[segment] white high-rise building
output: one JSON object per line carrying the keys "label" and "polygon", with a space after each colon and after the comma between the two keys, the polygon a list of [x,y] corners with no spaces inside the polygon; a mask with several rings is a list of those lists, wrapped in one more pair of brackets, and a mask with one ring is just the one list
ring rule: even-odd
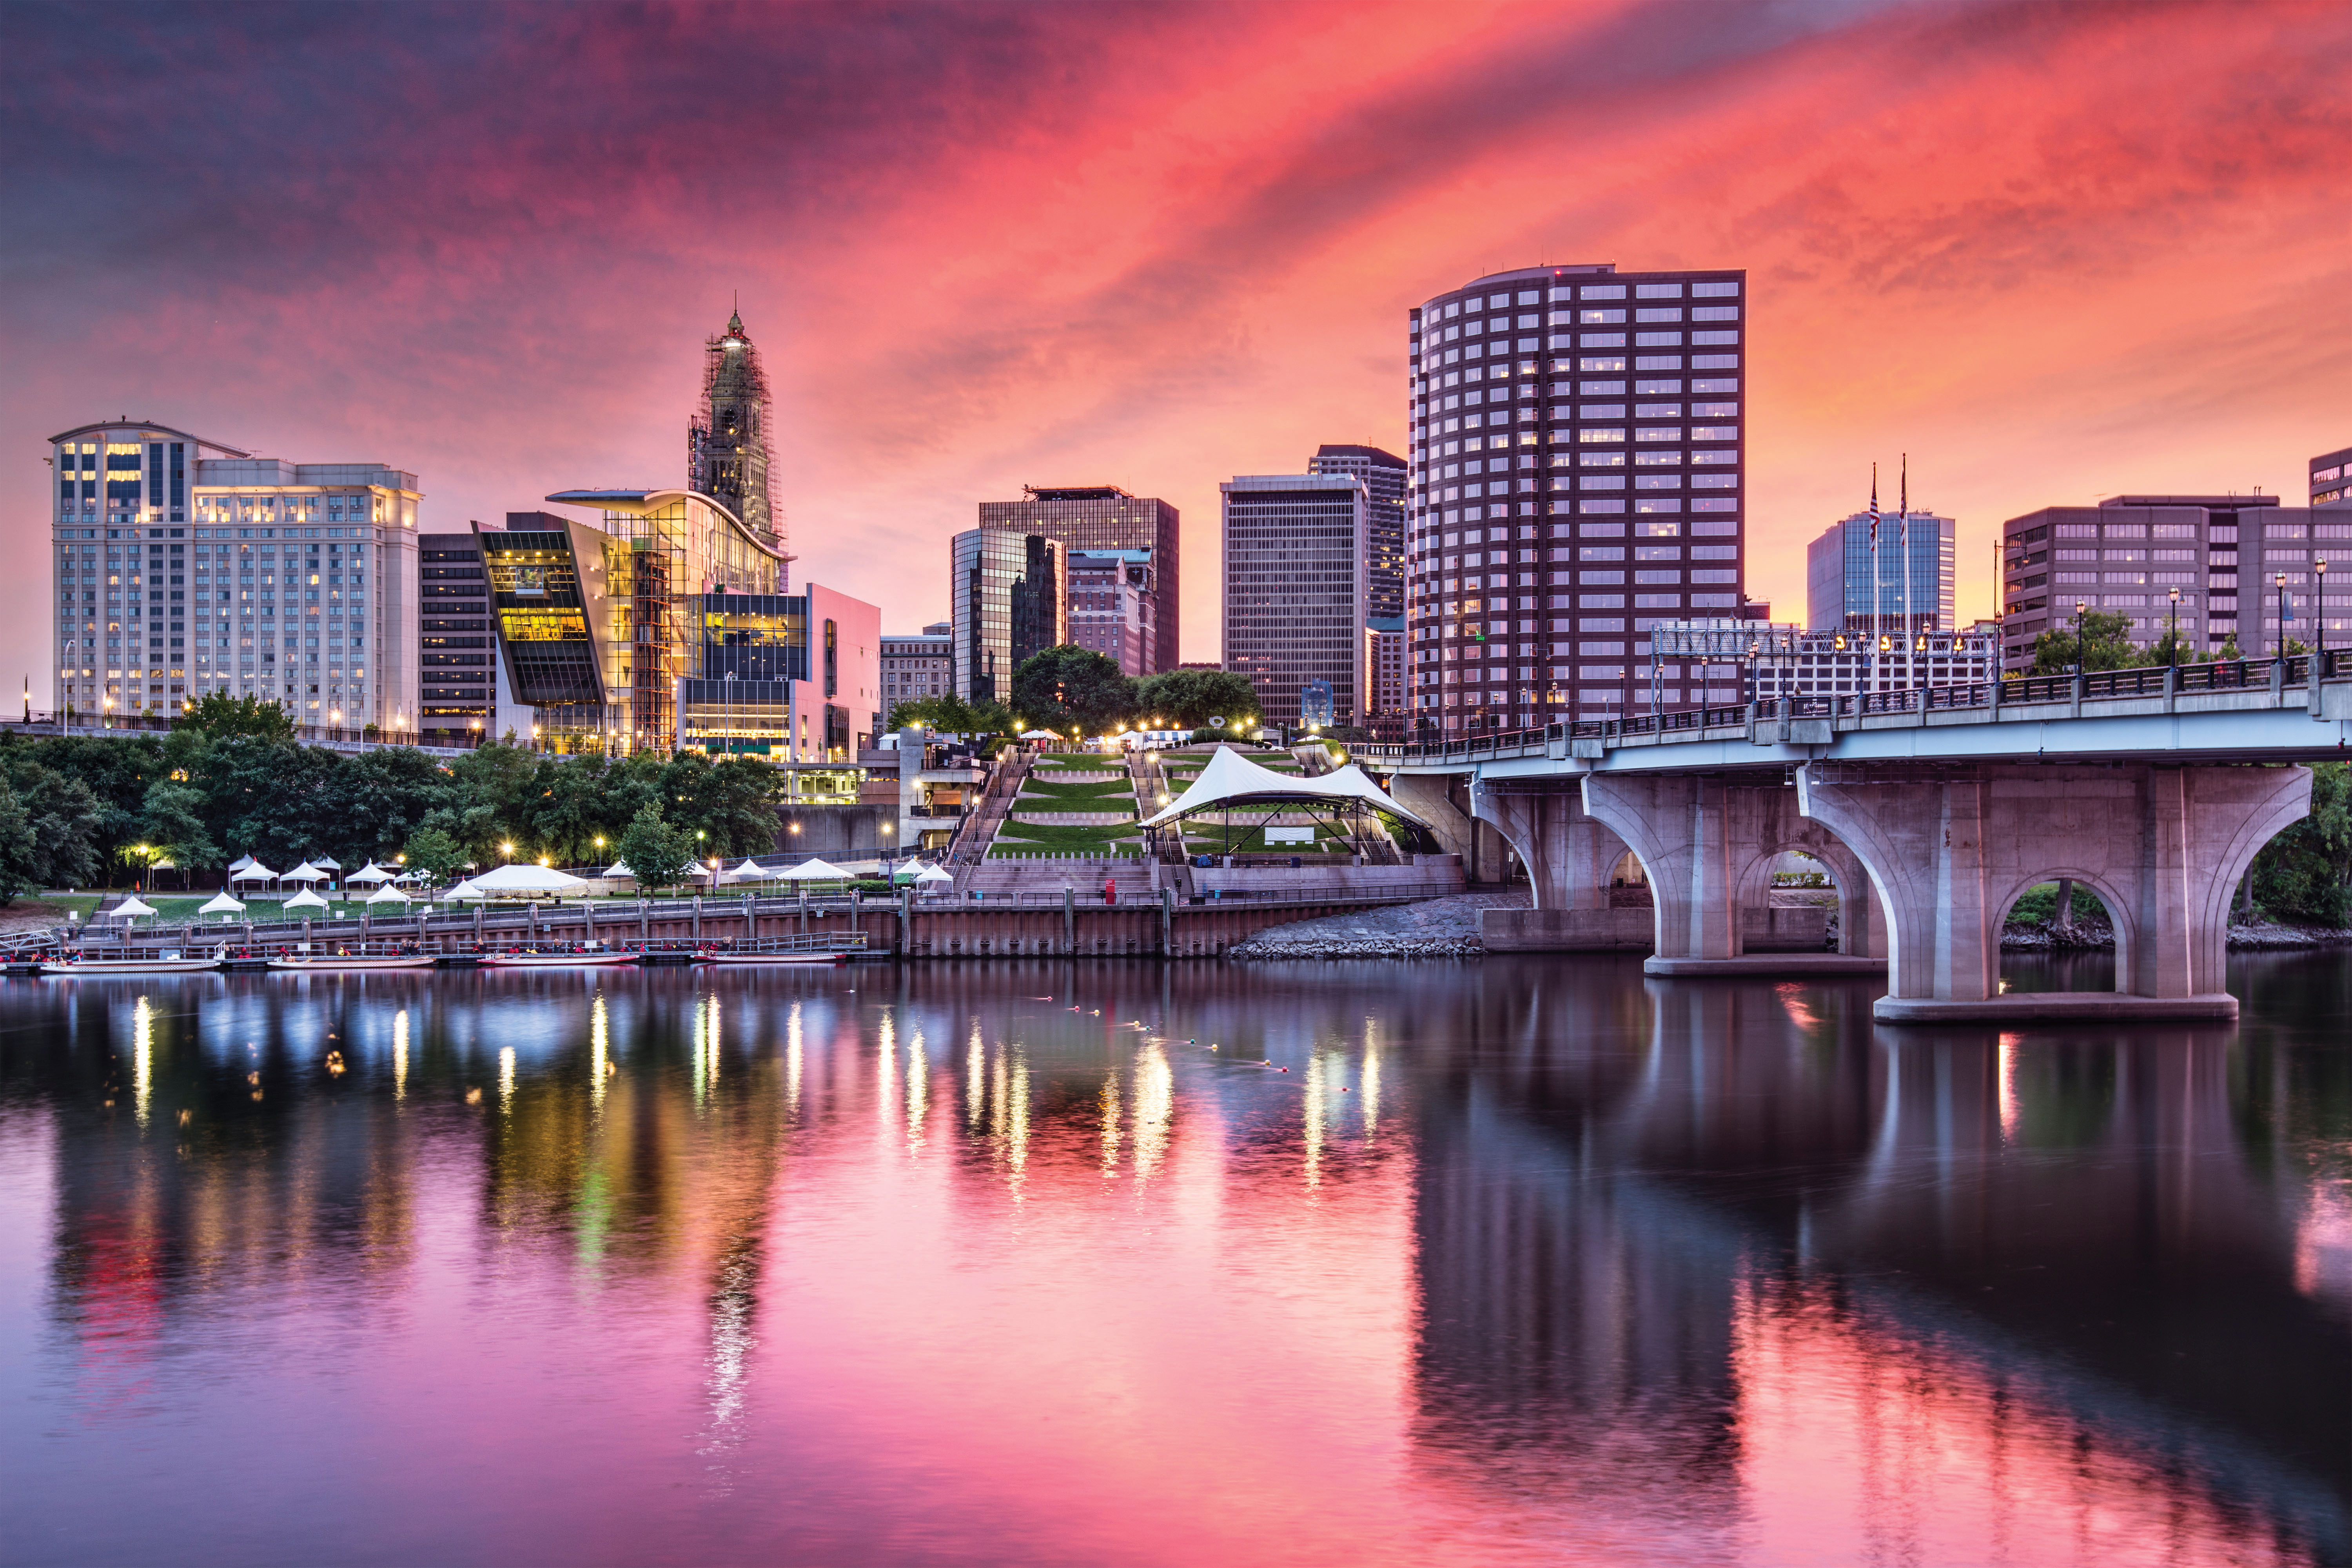
{"label": "white high-rise building", "polygon": [[417,729],[417,478],[374,463],[303,465],[261,458],[154,424],[117,422],[84,426],[52,437],[58,710],[83,720],[131,713],[167,716],[211,690],[280,701],[299,725],[405,734]]}

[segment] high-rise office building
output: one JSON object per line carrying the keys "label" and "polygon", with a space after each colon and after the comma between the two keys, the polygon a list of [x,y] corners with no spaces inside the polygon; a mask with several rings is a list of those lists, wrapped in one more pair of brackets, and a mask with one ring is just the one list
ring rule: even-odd
{"label": "high-rise office building", "polygon": [[[718,500],[761,542],[781,556],[783,543],[782,521],[772,505],[769,485],[772,461],[769,390],[758,353],[746,333],[739,313],[732,315],[723,333],[706,342],[706,361],[700,405],[689,422],[688,489]],[[789,585],[787,556],[779,560],[779,589]]]}
{"label": "high-rise office building", "polygon": [[2352,508],[2352,447],[2313,458],[2308,464],[2309,505],[2313,508]]}
{"label": "high-rise office building", "polygon": [[[1744,271],[1622,272],[1605,264],[1528,268],[1485,277],[1410,311],[1408,328],[1411,484],[1407,500],[1407,592],[1414,728],[1421,734],[1525,727],[1568,716],[1620,716],[1651,693],[1638,688],[1647,632],[1656,622],[1697,616],[1744,612]],[[1697,682],[1675,700],[1715,700],[1700,665],[1673,674]]]}
{"label": "high-rise office building", "polygon": [[1157,644],[1150,582],[1150,551],[1069,552],[1069,640],[1076,646],[1100,652],[1118,664],[1122,673],[1133,679],[1151,673]]}
{"label": "high-rise office building", "polygon": [[1860,511],[1832,524],[1808,548],[1809,628],[1894,637],[1953,630],[1956,613],[1956,524],[1955,520],[1916,509],[1882,514],[1874,548],[1870,514]]}
{"label": "high-rise office building", "polygon": [[2352,519],[2334,521],[2329,508],[2284,508],[2275,496],[2119,495],[2093,507],[2053,507],[2003,523],[2003,668],[2013,672],[2032,666],[2036,640],[2044,631],[2070,632],[2081,609],[2126,616],[2132,641],[2153,644],[2176,624],[2184,645],[2210,649],[2234,640],[2248,658],[2273,655],[2290,638],[2310,643],[2322,616],[2330,632],[2352,628],[2352,586],[2326,591],[2326,605],[2314,603],[2321,586],[2315,561],[2352,556]]}
{"label": "high-rise office building", "polygon": [[1174,668],[1177,663],[1181,606],[1179,511],[1162,500],[1134,496],[1116,487],[1040,488],[1024,486],[1023,500],[979,503],[980,527],[1045,538],[1067,552],[1150,551],[1145,590],[1150,597],[1155,642],[1147,674]]}
{"label": "high-rise office building", "polygon": [[1380,448],[1367,446],[1327,444],[1319,447],[1307,470],[1317,474],[1349,473],[1364,480],[1370,494],[1371,512],[1369,572],[1370,616],[1381,619],[1403,616],[1404,499],[1409,469],[1404,459]]}
{"label": "high-rise office building", "polygon": [[880,673],[885,714],[900,702],[950,695],[954,692],[952,622],[927,624],[919,634],[885,634],[882,638]]}
{"label": "high-rise office building", "polygon": [[1361,721],[1381,740],[1402,739],[1407,700],[1405,623],[1402,616],[1374,616],[1368,618],[1364,630],[1366,679],[1370,696]]}
{"label": "high-rise office building", "polygon": [[[489,612],[487,575],[474,529],[463,533],[420,533],[418,577],[420,707],[419,739],[425,745],[472,746],[501,738],[513,719],[511,699],[501,704],[505,683]],[[561,521],[536,513],[507,513],[509,527],[561,527]]]}
{"label": "high-rise office building", "polygon": [[299,725],[413,732],[417,718],[415,528],[420,492],[415,476],[372,463],[301,465],[258,457],[154,424],[121,422],[88,425],[53,437],[58,709],[79,716],[172,712],[213,691],[279,702]]}
{"label": "high-rise office building", "polygon": [[951,627],[956,695],[967,701],[1011,701],[1014,671],[1028,657],[1068,641],[1068,552],[1050,537],[985,526],[956,534],[951,541]]}
{"label": "high-rise office building", "polygon": [[1275,723],[1303,722],[1302,695],[1309,682],[1328,682],[1335,721],[1352,724],[1369,696],[1363,633],[1369,593],[1370,493],[1364,479],[1351,474],[1239,476],[1221,485],[1223,590],[1221,657],[1224,669],[1250,678],[1265,720]]}

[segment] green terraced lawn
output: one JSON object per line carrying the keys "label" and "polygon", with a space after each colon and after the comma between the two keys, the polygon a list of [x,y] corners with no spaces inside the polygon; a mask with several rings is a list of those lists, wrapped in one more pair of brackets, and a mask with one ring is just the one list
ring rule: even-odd
{"label": "green terraced lawn", "polygon": [[1088,783],[1040,783],[1033,779],[1024,783],[1021,797],[1071,801],[1118,800],[1131,802],[1134,797],[1131,784],[1124,779],[1107,784]]}

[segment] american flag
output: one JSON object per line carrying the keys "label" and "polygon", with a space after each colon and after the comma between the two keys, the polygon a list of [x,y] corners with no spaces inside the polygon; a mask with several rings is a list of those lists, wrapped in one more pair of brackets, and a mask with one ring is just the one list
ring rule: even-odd
{"label": "american flag", "polygon": [[1875,549],[1882,514],[1876,489],[1875,465],[1874,463],[1869,517],[1870,521],[1869,538],[1872,548]]}

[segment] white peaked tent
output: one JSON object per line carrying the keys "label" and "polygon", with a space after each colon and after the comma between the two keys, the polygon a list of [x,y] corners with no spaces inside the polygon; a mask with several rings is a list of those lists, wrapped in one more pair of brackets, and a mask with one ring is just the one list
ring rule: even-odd
{"label": "white peaked tent", "polygon": [[228,892],[223,891],[199,908],[198,913],[206,915],[217,913],[225,915],[242,911],[245,908],[244,903],[232,897]]}
{"label": "white peaked tent", "polygon": [[612,866],[606,868],[603,874],[604,879],[612,880],[636,880],[635,873],[624,862],[616,860]]}
{"label": "white peaked tent", "polygon": [[1230,747],[1220,746],[1184,794],[1140,824],[1146,827],[1162,826],[1196,812],[1236,805],[1307,802],[1333,805],[1360,804],[1426,828],[1427,822],[1379,788],[1352,763],[1332,773],[1311,779],[1277,773],[1255,763]]}
{"label": "white peaked tent", "polygon": [[388,883],[365,900],[370,905],[387,903],[405,903],[409,901],[407,895],[395,887]]}
{"label": "white peaked tent", "polygon": [[471,879],[460,881],[447,889],[444,896],[446,900],[452,902],[483,899],[487,897]]}
{"label": "white peaked tent", "polygon": [[747,856],[745,860],[728,874],[731,879],[739,880],[752,879],[766,879],[770,875],[770,871]]}
{"label": "white peaked tent", "polygon": [[1022,733],[1017,738],[1023,741],[1059,741],[1065,738],[1055,731],[1041,730],[1032,730]]}
{"label": "white peaked tent", "polygon": [[486,894],[512,896],[538,893],[578,892],[586,887],[584,879],[552,868],[533,864],[508,864],[472,879],[471,885]]}
{"label": "white peaked tent", "polygon": [[278,879],[310,883],[326,879],[329,874],[306,862],[280,874]]}
{"label": "white peaked tent", "polygon": [[774,873],[774,879],[780,880],[808,881],[845,881],[852,879],[852,874],[820,858],[813,858],[800,866]]}
{"label": "white peaked tent", "polygon": [[100,911],[97,919],[130,919],[143,915],[153,915],[157,910],[133,895],[111,909]]}
{"label": "white peaked tent", "polygon": [[394,879],[395,874],[371,861],[366,867],[344,879],[347,884],[360,885],[389,882]]}
{"label": "white peaked tent", "polygon": [[285,900],[282,906],[285,910],[308,909],[323,909],[328,907],[327,901],[313,890],[306,888]]}
{"label": "white peaked tent", "polygon": [[252,856],[242,856],[229,864],[228,869],[231,875],[257,863]]}
{"label": "white peaked tent", "polygon": [[331,858],[322,856],[311,859],[309,863],[315,868],[334,872],[341,869],[339,862]]}
{"label": "white peaked tent", "polygon": [[231,882],[265,882],[278,879],[278,874],[257,860],[247,858],[241,868],[233,871],[230,878]]}

